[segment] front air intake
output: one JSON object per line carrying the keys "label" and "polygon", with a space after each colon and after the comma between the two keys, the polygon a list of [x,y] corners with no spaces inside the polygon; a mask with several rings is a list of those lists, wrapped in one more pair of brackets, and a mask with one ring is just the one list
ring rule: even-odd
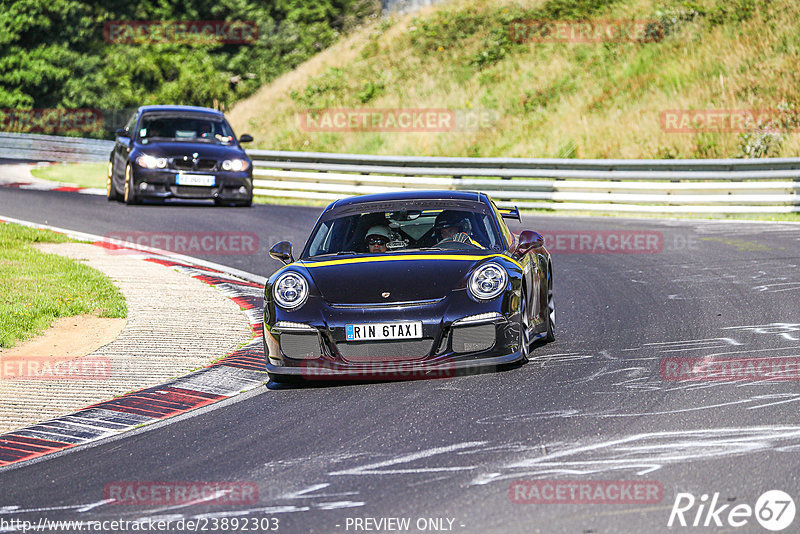
{"label": "front air intake", "polygon": [[282,333],[279,338],[281,351],[285,357],[296,359],[316,359],[320,357],[322,353],[319,341],[318,335],[315,333],[302,334],[298,333]]}
{"label": "front air intake", "polygon": [[433,339],[429,338],[414,340],[408,340],[373,342],[363,342],[355,343],[341,342],[337,343],[337,348],[340,354],[345,360],[353,362],[388,362],[420,359],[428,356],[432,350]]}
{"label": "front air intake", "polygon": [[452,334],[452,348],[454,352],[461,353],[478,352],[490,349],[495,345],[496,328],[494,324],[487,324],[476,326],[468,326],[454,327]]}

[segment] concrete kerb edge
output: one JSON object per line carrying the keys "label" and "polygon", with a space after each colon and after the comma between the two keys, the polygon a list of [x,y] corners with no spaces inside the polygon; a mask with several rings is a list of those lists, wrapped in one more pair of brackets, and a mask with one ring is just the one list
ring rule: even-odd
{"label": "concrete kerb edge", "polygon": [[[242,347],[235,349],[218,361],[200,369],[162,384],[131,392],[60,417],[25,427],[0,435],[0,472],[56,453],[65,452],[112,437],[230,399],[264,385],[268,380],[260,347],[260,321],[254,322],[255,313],[249,318],[254,337]],[[221,293],[249,311],[258,307],[255,303],[267,278],[222,265],[144,246],[126,244],[124,248],[141,252],[141,261],[153,261],[177,270],[213,286],[225,286]],[[111,245],[118,248],[122,247],[121,243],[96,235],[17,219],[0,215],[0,221],[55,231],[76,240],[89,241],[98,246]]]}

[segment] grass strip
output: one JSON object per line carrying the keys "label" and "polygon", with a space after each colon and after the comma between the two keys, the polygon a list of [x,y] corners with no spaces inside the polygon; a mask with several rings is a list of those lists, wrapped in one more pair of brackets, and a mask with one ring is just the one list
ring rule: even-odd
{"label": "grass strip", "polygon": [[36,250],[32,245],[39,243],[56,243],[73,241],[67,237],[48,230],[35,229],[3,222],[0,226],[0,347],[7,348],[43,332],[57,318],[88,314],[112,318],[123,318],[127,316],[126,301],[117,287],[102,273],[78,261]]}
{"label": "grass strip", "polygon": [[107,173],[108,163],[67,163],[65,164],[59,164],[49,165],[32,169],[31,174],[36,178],[63,183],[74,184],[81,187],[106,189]]}

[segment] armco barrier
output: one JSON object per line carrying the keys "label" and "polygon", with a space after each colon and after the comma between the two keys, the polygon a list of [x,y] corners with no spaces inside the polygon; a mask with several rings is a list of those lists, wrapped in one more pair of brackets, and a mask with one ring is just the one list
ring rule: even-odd
{"label": "armco barrier", "polygon": [[[564,210],[688,213],[777,213],[800,212],[800,158],[729,159],[707,160],[610,160],[385,156],[256,150],[249,150],[254,166],[255,195],[330,201],[352,195],[411,189],[477,190],[485,192],[497,200],[499,205]],[[10,158],[55,161],[107,161],[114,142],[108,141],[29,134],[0,133],[0,158]]]}
{"label": "armco barrier", "polygon": [[115,142],[104,140],[90,139],[75,137],[0,132],[0,158],[42,161],[77,162],[101,162],[108,161],[109,155],[113,148]]}
{"label": "armco barrier", "polygon": [[253,150],[248,152],[254,162],[256,194],[265,196],[328,200],[359,194],[386,192],[401,189],[482,190],[497,200],[499,205],[564,210],[691,213],[761,213],[800,212],[800,158],[700,160],[597,160],[497,158],[405,157]]}

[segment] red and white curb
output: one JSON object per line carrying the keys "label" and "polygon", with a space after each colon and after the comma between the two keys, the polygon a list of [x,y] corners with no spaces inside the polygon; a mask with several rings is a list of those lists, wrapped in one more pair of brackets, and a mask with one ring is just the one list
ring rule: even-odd
{"label": "red and white curb", "polygon": [[100,196],[105,196],[106,192],[104,188],[90,188],[77,186],[74,184],[52,181],[35,177],[31,174],[31,170],[54,164],[53,162],[40,162],[38,163],[7,163],[0,166],[0,188],[7,188],[31,190],[71,192],[82,194]]}
{"label": "red and white curb", "polygon": [[43,181],[31,182],[22,182],[10,182],[0,183],[0,187],[29,190],[50,191],[72,192],[87,195],[102,196],[106,196],[106,190],[101,188],[90,188],[65,185],[55,182],[48,183]]}
{"label": "red and white curb", "polygon": [[204,368],[161,385],[144,389],[92,405],[77,412],[0,435],[0,468],[92,442],[223,400],[263,385],[268,381],[261,339],[264,278],[227,267],[147,247],[122,246],[117,242],[112,243],[103,237],[0,216],[0,222],[11,222],[32,227],[50,229],[76,239],[87,240],[98,246],[132,251],[144,261],[154,262],[177,269],[218,289],[244,309],[250,321],[254,338],[245,346],[232,352],[219,361]]}

